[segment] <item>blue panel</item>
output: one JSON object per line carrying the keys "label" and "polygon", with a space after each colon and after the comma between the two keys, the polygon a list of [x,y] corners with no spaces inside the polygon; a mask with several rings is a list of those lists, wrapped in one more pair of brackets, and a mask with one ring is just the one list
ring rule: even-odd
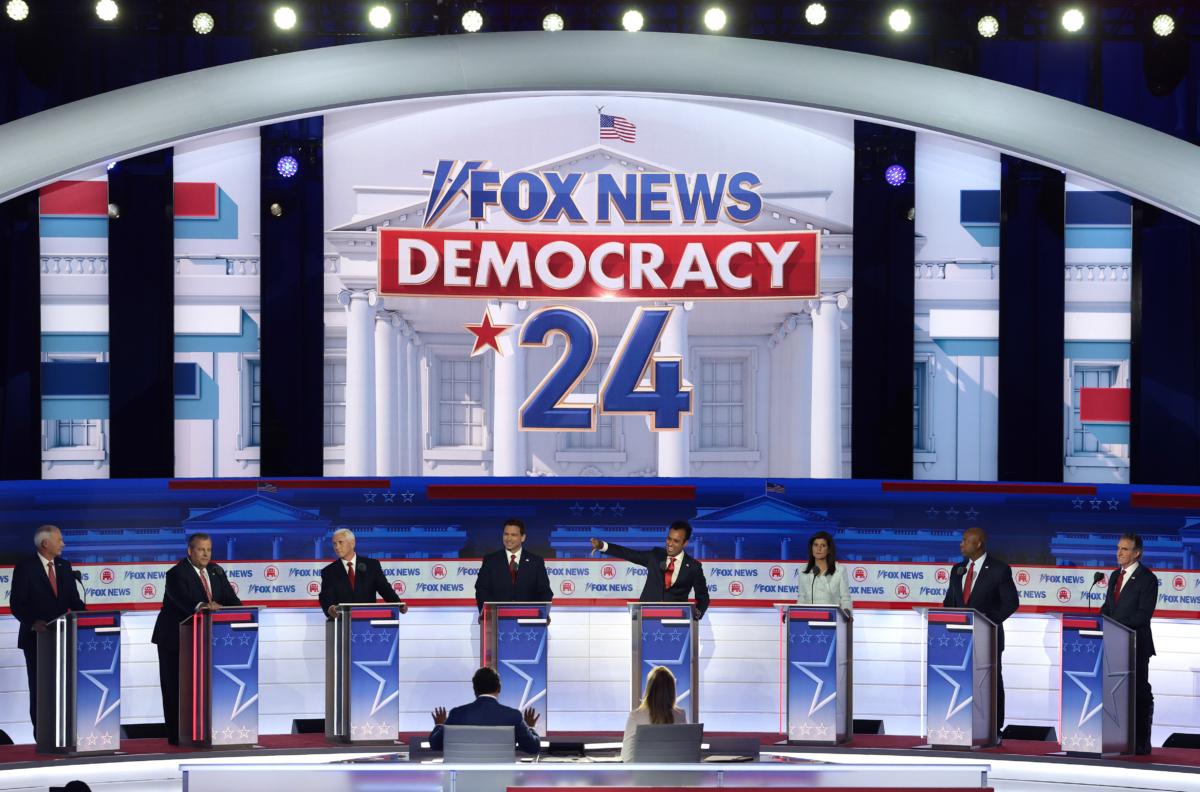
{"label": "blue panel", "polygon": [[1126,360],[1130,358],[1130,346],[1129,342],[1111,341],[1107,342],[1093,341],[1070,341],[1065,343],[1064,348],[1065,356],[1075,361],[1094,360]]}
{"label": "blue panel", "polygon": [[42,238],[108,238],[108,217],[48,217],[42,216],[40,220],[39,232]]}
{"label": "blue panel", "polygon": [[1111,191],[1068,191],[1065,196],[1065,220],[1067,225],[1115,225],[1130,226],[1132,221],[1131,199],[1122,193]]}
{"label": "blue panel", "polygon": [[948,355],[953,356],[998,356],[998,340],[992,339],[947,339],[935,341],[937,345]]}
{"label": "blue panel", "polygon": [[41,338],[41,350],[45,353],[100,353],[107,352],[109,348],[108,334],[42,333]]}
{"label": "blue panel", "polygon": [[259,351],[259,339],[258,326],[244,310],[241,314],[241,330],[238,335],[214,334],[190,334],[186,335],[176,334],[174,346],[176,352],[238,352],[251,353]]}
{"label": "blue panel", "polygon": [[1000,218],[1000,190],[962,190],[960,194],[960,222],[965,225],[969,223],[984,224],[999,224]]}
{"label": "blue panel", "polygon": [[224,191],[218,187],[218,217],[210,219],[189,218],[174,220],[174,235],[176,239],[238,239],[238,207]]}
{"label": "blue panel", "polygon": [[175,362],[174,367],[174,395],[176,399],[198,399],[200,395],[200,366],[193,362]]}
{"label": "blue panel", "polygon": [[1132,229],[1128,226],[1122,228],[1100,227],[1093,228],[1068,226],[1065,230],[1065,246],[1069,249],[1130,249],[1132,245]]}
{"label": "blue panel", "polygon": [[[175,413],[175,420],[216,420],[219,415],[219,393],[217,384],[202,368],[195,364],[181,364],[177,363]],[[190,398],[181,398],[179,392],[181,384],[178,372],[180,365],[195,366],[195,373],[191,381],[194,385],[198,380],[198,396]]]}
{"label": "blue panel", "polygon": [[971,224],[963,223],[964,228],[981,246],[988,247],[999,247],[999,224]]}
{"label": "blue panel", "polygon": [[1130,443],[1129,430],[1129,424],[1102,424],[1083,422],[1083,426],[1087,431],[1098,439],[1100,443],[1107,445],[1124,445]]}
{"label": "blue panel", "polygon": [[42,420],[86,420],[107,419],[109,415],[109,401],[106,396],[97,398],[51,398],[42,400]]}
{"label": "blue panel", "polygon": [[108,363],[89,361],[55,361],[41,363],[42,391],[43,397],[107,397],[109,392]]}

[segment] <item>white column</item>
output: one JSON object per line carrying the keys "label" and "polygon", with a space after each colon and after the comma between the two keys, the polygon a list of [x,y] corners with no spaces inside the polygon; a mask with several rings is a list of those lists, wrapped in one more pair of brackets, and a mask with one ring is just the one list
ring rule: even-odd
{"label": "white column", "polygon": [[[655,432],[657,440],[657,476],[662,477],[684,477],[689,475],[690,428],[691,416],[681,416],[680,429]],[[671,303],[674,309],[661,337],[659,348],[656,353],[665,356],[677,356],[682,359],[680,378],[687,380],[688,331],[687,313],[692,309],[692,302]],[[698,393],[693,392],[692,401],[693,410],[697,409]]]}
{"label": "white column", "polygon": [[494,383],[492,408],[492,472],[494,476],[526,476],[528,467],[525,434],[518,429],[518,411],[526,396],[526,378],[525,351],[518,346],[516,334],[523,319],[523,304],[511,301],[490,302],[493,323],[515,326],[499,339],[505,354],[494,356]]}
{"label": "white column", "polygon": [[374,475],[375,455],[374,316],[379,297],[374,290],[342,290],[337,299],[348,311],[347,336],[345,471],[346,476]]}
{"label": "white column", "polygon": [[812,433],[811,408],[813,388],[812,372],[813,336],[813,322],[807,314],[798,314],[789,318],[787,325],[793,329],[784,342],[784,349],[789,358],[788,381],[785,389],[793,400],[791,430],[786,452],[786,468],[790,477],[805,478],[810,477]]}
{"label": "white column", "polygon": [[425,393],[421,381],[420,361],[421,357],[421,339],[410,323],[405,322],[405,356],[406,400],[405,411],[407,427],[406,457],[408,461],[407,475],[418,476],[424,473],[423,456],[425,440],[421,424],[422,417],[421,413],[425,400]]}
{"label": "white column", "polygon": [[809,302],[812,318],[811,435],[811,463],[810,474],[812,478],[836,478],[841,476],[842,444],[841,440],[840,335],[840,313],[848,304],[848,298],[843,294],[822,294],[820,299]]}
{"label": "white column", "polygon": [[375,475],[386,476],[399,475],[400,407],[398,403],[399,383],[399,318],[394,312],[380,310],[375,317],[375,390],[376,440]]}
{"label": "white column", "polygon": [[397,451],[397,475],[409,475],[410,459],[411,454],[408,446],[415,441],[410,431],[408,413],[410,401],[410,384],[408,380],[408,359],[411,347],[411,330],[405,320],[399,319],[397,326],[396,361],[397,369],[397,389],[395,409],[398,436]]}

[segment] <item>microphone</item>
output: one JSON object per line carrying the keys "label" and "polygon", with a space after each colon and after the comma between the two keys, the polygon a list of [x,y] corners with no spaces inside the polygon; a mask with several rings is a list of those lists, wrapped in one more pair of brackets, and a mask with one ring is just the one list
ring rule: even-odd
{"label": "microphone", "polygon": [[87,603],[86,596],[86,588],[83,584],[81,571],[77,570],[72,570],[71,576],[82,591],[82,597],[85,607]]}
{"label": "microphone", "polygon": [[1094,573],[1092,582],[1088,590],[1087,597],[1089,608],[1089,616],[1094,612],[1094,604],[1091,598],[1091,592],[1095,585],[1104,580],[1105,574],[1100,571]]}
{"label": "microphone", "polygon": [[810,603],[815,603],[815,582],[817,578],[817,570],[813,570],[812,579],[810,587]]}
{"label": "microphone", "polygon": [[356,574],[363,574],[366,570],[365,564],[361,562],[356,563]]}

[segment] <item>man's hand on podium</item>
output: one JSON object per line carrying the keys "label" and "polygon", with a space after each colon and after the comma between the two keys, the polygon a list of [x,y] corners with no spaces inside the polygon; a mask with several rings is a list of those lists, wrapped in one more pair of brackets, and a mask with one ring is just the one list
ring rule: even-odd
{"label": "man's hand on podium", "polygon": [[535,729],[540,716],[533,707],[527,707],[523,713],[523,717],[526,724],[530,729]]}
{"label": "man's hand on podium", "polygon": [[406,614],[408,610],[407,604],[402,601],[399,605],[399,610],[401,614]]}
{"label": "man's hand on podium", "polygon": [[337,605],[335,604],[330,606],[327,610],[327,615],[328,613],[329,618],[336,618],[337,614]]}
{"label": "man's hand on podium", "polygon": [[208,610],[215,612],[222,609],[222,605],[218,602],[210,600],[206,605]]}
{"label": "man's hand on podium", "polygon": [[33,632],[45,632],[47,628],[46,622],[43,620],[35,620],[30,627]]}
{"label": "man's hand on podium", "polygon": [[435,725],[444,725],[447,719],[448,715],[447,711],[445,707],[436,707],[431,713]]}

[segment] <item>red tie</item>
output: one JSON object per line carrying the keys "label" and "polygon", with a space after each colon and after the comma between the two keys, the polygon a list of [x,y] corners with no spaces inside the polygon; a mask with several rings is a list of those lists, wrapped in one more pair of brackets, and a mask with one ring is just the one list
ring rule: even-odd
{"label": "red tie", "polygon": [[515,554],[511,554],[510,566],[509,567],[512,583],[515,584],[517,577],[518,568],[516,556]]}
{"label": "red tie", "polygon": [[352,590],[355,588],[355,572],[354,567],[352,563],[348,561],[347,564],[347,573],[349,580],[350,586]]}
{"label": "red tie", "polygon": [[973,583],[974,573],[974,560],[970,564],[963,588],[963,600],[964,604],[968,603]]}
{"label": "red tie", "polygon": [[210,587],[208,581],[208,574],[206,569],[201,568],[199,571],[200,578],[205,592],[206,601],[212,601],[212,596]]}
{"label": "red tie", "polygon": [[671,587],[672,583],[673,574],[675,566],[675,558],[670,556],[668,565],[664,573],[664,594]]}
{"label": "red tie", "polygon": [[1121,591],[1126,570],[1122,569],[1117,581],[1114,591],[1114,603],[1118,602]]}
{"label": "red tie", "polygon": [[47,562],[47,568],[48,576],[50,585],[55,597],[57,598],[58,592],[57,588],[56,575],[54,569],[53,562]]}

